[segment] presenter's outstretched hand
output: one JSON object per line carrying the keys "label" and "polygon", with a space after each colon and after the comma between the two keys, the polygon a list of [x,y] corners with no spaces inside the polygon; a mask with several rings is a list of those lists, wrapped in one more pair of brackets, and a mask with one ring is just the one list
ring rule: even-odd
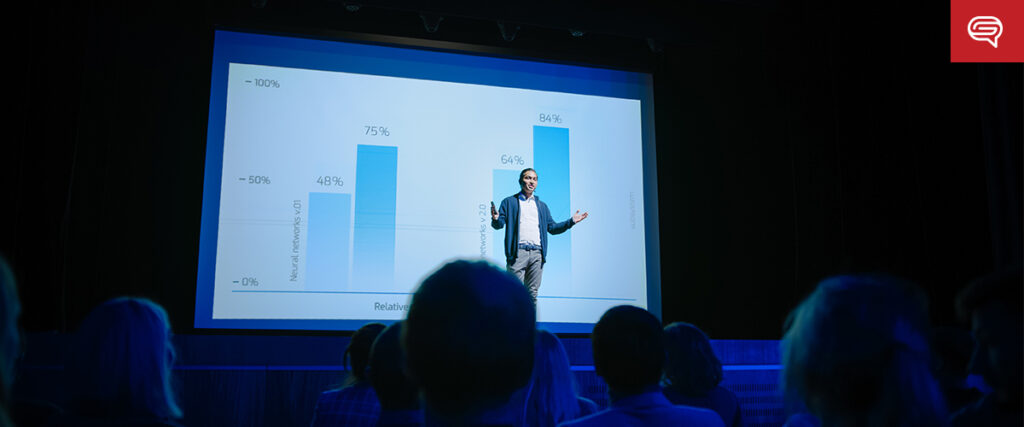
{"label": "presenter's outstretched hand", "polygon": [[579,210],[577,210],[575,214],[572,215],[572,219],[574,224],[578,223],[587,218],[589,213],[585,212],[581,215]]}
{"label": "presenter's outstretched hand", "polygon": [[491,212],[492,220],[497,220],[499,216],[499,214],[495,207],[495,206],[492,200],[491,205]]}

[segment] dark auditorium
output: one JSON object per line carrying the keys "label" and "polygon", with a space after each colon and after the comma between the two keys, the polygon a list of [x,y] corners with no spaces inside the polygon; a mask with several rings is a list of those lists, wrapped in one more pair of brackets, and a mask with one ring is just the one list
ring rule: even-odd
{"label": "dark auditorium", "polygon": [[178,2],[58,1],[12,3],[8,48],[13,51],[11,137],[0,151],[3,226],[0,230],[0,427],[630,427],[653,426],[764,427],[1024,427],[1024,5],[1018,0],[902,1],[879,3],[748,0],[481,2],[386,0],[214,0]]}

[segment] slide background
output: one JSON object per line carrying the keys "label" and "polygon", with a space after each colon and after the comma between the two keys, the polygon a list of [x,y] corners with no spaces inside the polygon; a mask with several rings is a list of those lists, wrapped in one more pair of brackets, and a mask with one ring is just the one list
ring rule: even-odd
{"label": "slide background", "polygon": [[[491,181],[496,172],[532,167],[535,124],[569,128],[571,206],[592,212],[589,219],[567,234],[550,238],[571,240],[572,258],[551,261],[571,263],[572,281],[545,276],[541,292],[539,321],[593,323],[604,309],[622,302],[647,306],[642,139],[642,100],[418,79],[231,63],[225,74],[223,168],[221,172],[218,233],[210,319],[203,317],[201,298],[197,298],[197,326],[230,323],[224,327],[334,328],[338,323],[314,325],[286,319],[400,319],[403,311],[374,311],[373,302],[406,304],[419,279],[444,261],[456,257],[480,257],[482,236],[492,261],[503,267],[503,256],[494,257],[494,232],[480,233],[480,204],[488,205],[498,184]],[[368,285],[354,275],[332,290],[330,283],[305,284],[308,254],[299,255],[299,280],[287,281],[293,228],[293,200],[302,205],[300,243],[306,249],[309,193],[352,193],[356,186],[356,148],[357,144],[397,146],[394,278]],[[315,183],[316,175],[340,176],[346,185],[327,189]],[[239,176],[268,175],[273,183],[255,186],[237,180]],[[388,126],[390,136],[365,136],[366,125]],[[274,79],[281,87],[257,87],[244,81],[256,78]],[[259,277],[259,287],[242,287],[231,282],[241,277]],[[538,113],[559,114],[562,124],[539,123]],[[502,154],[520,156],[524,164],[500,164]],[[545,172],[540,170],[539,196],[544,197]],[[282,319],[254,326],[250,323],[260,319]],[[621,268],[611,269],[608,258],[615,257]],[[606,241],[616,241],[616,249],[601,245]],[[211,95],[211,117],[217,100]],[[211,119],[211,141],[217,128]],[[348,203],[358,205],[358,193]],[[231,37],[258,37],[228,33]],[[555,213],[557,221],[569,218]],[[203,287],[201,262],[200,293]]]}

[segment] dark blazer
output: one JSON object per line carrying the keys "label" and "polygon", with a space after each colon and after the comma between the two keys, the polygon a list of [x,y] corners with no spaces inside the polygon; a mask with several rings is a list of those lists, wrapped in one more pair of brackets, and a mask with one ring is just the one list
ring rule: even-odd
{"label": "dark blazer", "polygon": [[[517,193],[502,200],[499,210],[499,216],[497,220],[492,220],[492,227],[497,230],[508,225],[505,230],[505,240],[504,245],[506,262],[511,265],[517,257],[518,252],[520,207],[518,197],[522,193]],[[538,221],[541,232],[540,233],[542,253],[542,263],[546,262],[547,238],[548,233],[555,235],[560,234],[570,229],[574,224],[571,218],[562,222],[554,221],[547,206],[535,193],[534,197],[538,210]]]}

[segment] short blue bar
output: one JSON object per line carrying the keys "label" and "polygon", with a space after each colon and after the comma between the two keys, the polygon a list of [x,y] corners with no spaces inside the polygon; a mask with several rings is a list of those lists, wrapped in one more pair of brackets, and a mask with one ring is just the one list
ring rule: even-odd
{"label": "short blue bar", "polygon": [[348,289],[350,227],[351,223],[351,195],[332,193],[309,193],[307,233],[305,289],[315,291],[335,291]]}

